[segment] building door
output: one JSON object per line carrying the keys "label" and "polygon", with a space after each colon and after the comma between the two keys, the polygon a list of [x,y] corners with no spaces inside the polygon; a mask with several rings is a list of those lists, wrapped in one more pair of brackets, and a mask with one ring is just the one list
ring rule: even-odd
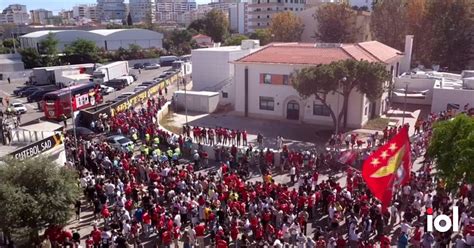
{"label": "building door", "polygon": [[287,105],[287,119],[292,120],[299,120],[299,105],[296,101],[292,100]]}

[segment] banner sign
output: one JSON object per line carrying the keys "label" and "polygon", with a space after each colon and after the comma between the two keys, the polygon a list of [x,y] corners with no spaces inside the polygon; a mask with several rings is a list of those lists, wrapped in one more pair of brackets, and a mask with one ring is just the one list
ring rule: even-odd
{"label": "banner sign", "polygon": [[22,160],[36,156],[45,152],[52,149],[57,146],[63,144],[61,134],[54,134],[54,135],[42,140],[21,148],[17,150],[10,154],[10,155],[16,159],[21,160]]}
{"label": "banner sign", "polygon": [[114,116],[116,112],[117,113],[121,112],[127,109],[132,106],[135,106],[146,100],[151,98],[159,93],[159,91],[170,85],[178,80],[178,74],[174,74],[174,75],[160,82],[159,83],[141,91],[140,91],[126,99],[122,102],[118,104],[111,107],[111,115]]}

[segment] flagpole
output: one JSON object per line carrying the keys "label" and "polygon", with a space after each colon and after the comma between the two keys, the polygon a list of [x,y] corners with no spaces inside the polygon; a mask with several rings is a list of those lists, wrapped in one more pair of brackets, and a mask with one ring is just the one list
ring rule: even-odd
{"label": "flagpole", "polygon": [[405,123],[404,120],[405,122],[405,115],[406,111],[407,99],[408,83],[406,83],[405,89],[404,104],[403,110],[402,125],[406,124]]}

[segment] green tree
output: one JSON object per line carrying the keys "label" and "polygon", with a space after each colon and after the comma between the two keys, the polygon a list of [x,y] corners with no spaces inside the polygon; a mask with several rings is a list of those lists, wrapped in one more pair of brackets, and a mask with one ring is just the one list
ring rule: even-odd
{"label": "green tree", "polygon": [[433,134],[428,150],[428,155],[435,160],[435,164],[438,176],[445,179],[448,188],[451,189],[458,187],[460,182],[465,181],[469,183],[474,183],[474,171],[472,168],[472,164],[474,160],[474,118],[462,114],[457,116],[452,120],[440,121],[434,125]]}
{"label": "green tree", "polygon": [[39,53],[43,55],[42,60],[44,66],[54,66],[59,64],[58,49],[58,47],[59,41],[56,39],[54,34],[50,32],[45,39],[41,40],[39,43]]}
{"label": "green tree", "polygon": [[168,53],[176,55],[181,55],[190,54],[192,48],[196,47],[195,42],[196,41],[192,40],[192,35],[190,31],[183,29],[181,30],[175,29],[168,34],[164,41],[164,47],[168,52]]}
{"label": "green tree", "polygon": [[193,33],[206,33],[206,19],[204,18],[199,18],[201,19],[197,19],[191,22],[187,29]]}
{"label": "green tree", "polygon": [[344,4],[327,3],[323,5],[317,9],[314,17],[317,22],[318,30],[315,35],[318,40],[322,42],[333,43],[350,43],[354,42],[356,37],[355,35],[358,30],[356,28],[354,23],[355,21],[356,15],[355,11],[351,9],[348,5]]}
{"label": "green tree", "polygon": [[256,32],[250,34],[250,39],[255,39],[260,41],[260,45],[264,46],[265,45],[269,44],[272,40],[271,34],[269,30],[267,29],[258,29],[254,31]]}
{"label": "green tree", "polygon": [[242,40],[250,39],[246,36],[241,34],[235,34],[237,35],[233,35],[227,38],[224,43],[225,46],[234,46],[241,45]]}
{"label": "green tree", "polygon": [[132,20],[131,13],[128,13],[127,20],[127,25],[129,26],[133,26],[133,21]]}
{"label": "green tree", "polygon": [[304,25],[299,17],[294,14],[294,12],[286,11],[273,15],[270,23],[269,30],[272,36],[272,40],[278,42],[297,42],[301,41],[301,36],[304,29]]}
{"label": "green tree", "polygon": [[385,44],[397,49],[402,50],[404,46],[405,35],[408,34],[408,19],[406,5],[406,0],[381,0],[374,3],[371,19],[371,28],[375,39]]}
{"label": "green tree", "polygon": [[452,71],[461,71],[467,66],[471,55],[473,22],[470,18],[468,10],[470,2],[466,0],[458,0],[442,1],[430,0],[427,4],[425,29],[432,34],[427,45],[429,46],[429,56],[431,64],[438,64]]}
{"label": "green tree", "polygon": [[[335,127],[337,122],[345,129],[347,125],[347,118],[350,94],[355,90],[365,95],[370,101],[374,101],[381,97],[384,90],[384,83],[391,78],[383,64],[379,63],[373,63],[365,61],[345,60],[330,63],[330,64],[305,68],[295,72],[292,76],[292,83],[294,87],[299,93],[303,97],[307,98],[313,96],[329,109]],[[341,112],[336,115],[329,106],[327,102],[327,95],[330,93],[339,94],[343,99]]]}
{"label": "green tree", "polygon": [[42,66],[42,62],[41,55],[33,48],[26,48],[21,50],[20,51],[20,55],[21,53],[23,63],[25,64],[25,68],[29,69],[32,68]]}
{"label": "green tree", "polygon": [[72,64],[85,63],[94,63],[100,61],[100,57],[98,56],[99,50],[94,42],[89,40],[82,39],[78,39],[72,43],[65,48],[65,52],[68,62]]}
{"label": "green tree", "polygon": [[13,49],[16,45],[17,48],[19,45],[19,41],[17,39],[9,38],[8,39],[4,39],[3,42],[3,46],[7,48]]}
{"label": "green tree", "polygon": [[210,36],[214,42],[223,42],[225,37],[228,35],[229,30],[229,24],[227,16],[222,11],[217,9],[213,9],[206,14],[205,19],[205,31],[206,35]]}
{"label": "green tree", "polygon": [[6,234],[12,237],[17,237],[17,244],[22,244],[18,241],[23,241],[26,247],[33,247],[34,243],[38,242],[38,236],[40,231],[50,225],[65,225],[71,217],[73,212],[72,206],[80,196],[80,190],[78,187],[76,173],[72,170],[58,165],[49,158],[41,157],[37,157],[21,161],[11,158],[4,159],[0,168],[0,229]]}

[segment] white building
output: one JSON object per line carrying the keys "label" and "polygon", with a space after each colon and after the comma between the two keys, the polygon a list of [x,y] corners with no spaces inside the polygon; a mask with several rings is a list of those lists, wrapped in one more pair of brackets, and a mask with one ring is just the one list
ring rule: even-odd
{"label": "white building", "polygon": [[98,20],[106,22],[120,20],[120,21],[125,20],[127,16],[126,7],[124,0],[97,0],[97,18]]}
{"label": "white building", "polygon": [[27,10],[26,5],[16,4],[12,4],[10,5],[4,9],[0,15],[0,24],[18,24],[16,25],[25,24],[29,24],[31,21]]}
{"label": "white building", "polygon": [[129,3],[129,8],[133,23],[145,22],[143,21],[146,21],[148,17],[153,23],[156,19],[156,4],[155,0],[130,0]]}
{"label": "white building", "polygon": [[169,23],[190,24],[185,21],[187,19],[183,16],[188,12],[192,12],[197,9],[197,5],[195,0],[158,0],[156,4],[156,20],[161,23]]}
{"label": "white building", "polygon": [[49,24],[50,20],[53,16],[53,15],[52,11],[50,11],[43,9],[39,9],[35,10],[31,10],[30,12],[31,22],[34,24],[40,24],[44,25]]}
{"label": "white building", "polygon": [[231,83],[234,75],[234,65],[230,63],[249,54],[259,48],[259,41],[255,40],[247,40],[242,42],[242,46],[229,46],[209,48],[193,49],[191,58],[193,67],[192,80],[193,78],[193,90],[201,91],[202,90],[215,91],[220,90],[226,85]]}
{"label": "white building", "polygon": [[233,31],[243,34],[247,33],[248,11],[248,3],[244,2],[242,2],[233,5],[229,7],[229,19],[230,29]]}
{"label": "white building", "polygon": [[[290,82],[290,75],[297,70],[310,66],[315,66],[341,60],[352,59],[383,63],[393,76],[398,74],[397,69],[403,56],[402,52],[376,41],[365,42],[350,44],[274,43],[233,62],[235,78],[233,84],[235,94],[234,103],[234,108],[237,113],[244,116],[273,119],[286,119],[329,126],[333,125],[328,109],[313,97],[306,99],[301,98]],[[354,90],[349,97],[349,106],[347,122],[347,127],[360,128],[370,119],[381,114],[387,110],[388,93],[386,91],[378,101],[370,102],[366,96]],[[329,94],[327,101],[336,115],[342,110],[342,98],[337,94]]]}
{"label": "white building", "polygon": [[205,6],[201,6],[197,9],[196,9],[182,13],[181,15],[177,15],[177,23],[187,26],[192,22],[195,20],[204,18],[207,13],[212,10],[212,8],[206,5]]}
{"label": "white building", "polygon": [[95,4],[89,4],[91,5],[85,4],[81,4],[73,7],[73,13],[72,17],[79,20],[79,19],[83,19],[83,18],[92,20],[93,21],[97,21],[97,5]]}
{"label": "white building", "polygon": [[79,39],[84,39],[94,41],[97,47],[102,48],[108,51],[118,50],[121,47],[128,48],[130,44],[135,44],[140,46],[143,48],[162,48],[162,43],[163,35],[160,33],[144,29],[98,29],[89,31],[79,30],[52,30],[38,31],[27,34],[20,37],[21,48],[33,48],[38,49],[38,45],[40,41],[46,38],[49,33],[53,33],[59,42],[58,47],[58,51],[63,51],[66,46]]}
{"label": "white building", "polygon": [[261,29],[269,27],[271,19],[275,14],[286,11],[289,11],[297,13],[304,10],[306,4],[306,0],[251,0],[248,4],[247,8],[248,10],[247,28],[248,28],[247,32],[253,32],[257,29]]}
{"label": "white building", "polygon": [[458,111],[465,111],[464,107],[468,106],[466,110],[474,107],[474,71],[465,71],[461,74],[457,74],[433,71],[423,71],[420,70],[412,72],[406,73],[395,79],[392,95],[393,102],[415,104],[431,105],[431,112],[437,113],[441,111],[445,111],[451,109]]}

